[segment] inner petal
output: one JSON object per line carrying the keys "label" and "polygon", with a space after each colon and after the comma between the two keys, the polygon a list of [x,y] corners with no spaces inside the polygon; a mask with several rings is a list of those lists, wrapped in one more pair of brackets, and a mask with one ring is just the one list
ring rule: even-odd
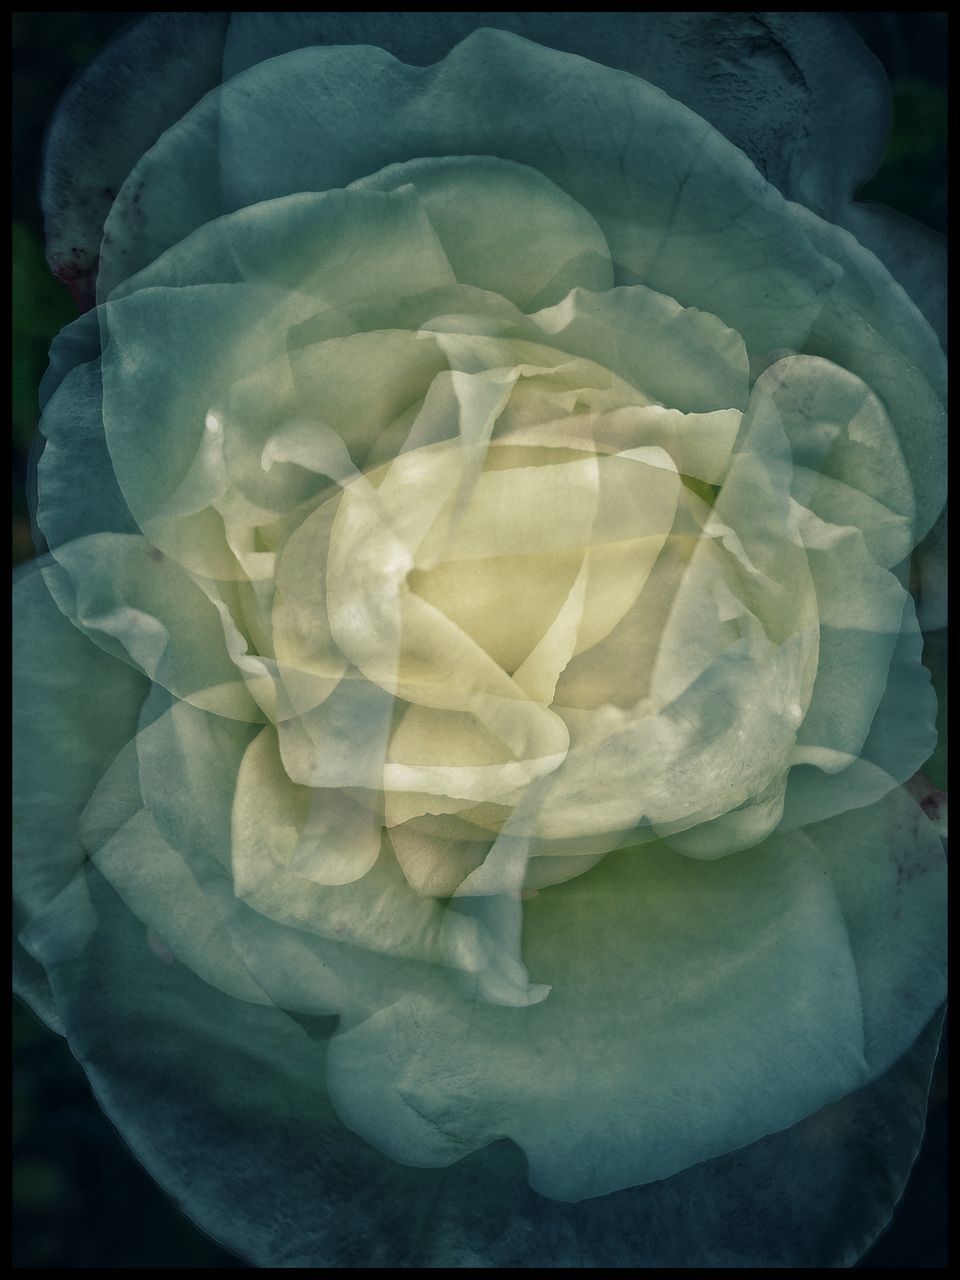
{"label": "inner petal", "polygon": [[518,555],[446,561],[426,570],[414,569],[407,579],[410,589],[434,606],[471,637],[510,675],[523,663],[558,612],[568,594],[582,562],[582,552],[567,550],[537,555]]}

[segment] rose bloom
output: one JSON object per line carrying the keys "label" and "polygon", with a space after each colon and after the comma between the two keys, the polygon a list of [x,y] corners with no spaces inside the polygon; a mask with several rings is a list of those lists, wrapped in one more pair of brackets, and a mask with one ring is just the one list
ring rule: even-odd
{"label": "rose bloom", "polygon": [[919,626],[943,626],[944,378],[939,261],[923,230],[849,200],[883,148],[886,90],[875,63],[838,18],[799,14],[245,14],[159,14],[131,27],[70,90],[49,136],[44,188],[50,262],[88,310],[55,341],[45,385],[35,520],[47,550],[16,583],[18,989],[69,1042],[104,1108],[145,1166],[203,1228],[261,1266],[835,1266],[852,1264],[887,1222],[917,1148],[944,1000],[944,865],[937,797],[918,773],[933,752],[935,704]]}

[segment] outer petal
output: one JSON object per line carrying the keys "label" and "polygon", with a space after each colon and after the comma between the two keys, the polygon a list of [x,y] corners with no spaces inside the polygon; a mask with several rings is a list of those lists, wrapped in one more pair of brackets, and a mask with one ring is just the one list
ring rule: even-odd
{"label": "outer petal", "polygon": [[36,516],[38,525],[52,550],[76,538],[105,531],[129,534],[138,530],[118,485],[104,436],[100,359],[77,366],[67,374],[43,415],[39,428],[46,442],[37,469],[38,501]]}
{"label": "outer petal", "polygon": [[[140,705],[149,686],[143,675],[98,649],[62,615],[49,594],[39,563],[19,574],[14,592],[14,726],[13,891],[17,925],[42,910],[68,887],[86,858],[77,833],[79,816],[97,782],[114,756],[135,732]],[[15,951],[17,988],[57,1030],[59,1018],[38,965],[17,944]]]}
{"label": "outer petal", "polygon": [[558,50],[574,53],[642,77],[695,111],[744,152],[784,195],[845,226],[883,261],[945,342],[945,242],[942,236],[891,210],[853,200],[856,191],[880,163],[890,126],[890,88],[877,61],[840,15],[813,12],[545,13],[472,13],[433,15],[426,24],[420,14],[288,14],[252,13],[233,15],[225,46],[226,75],[273,55],[310,44],[376,43],[408,63],[425,64],[437,60],[474,27],[501,27]]}
{"label": "outer petal", "polygon": [[905,788],[897,788],[872,807],[840,815],[805,830],[838,894],[850,938],[863,1005],[864,1051],[873,1076],[889,1068],[916,1037],[945,998],[946,948],[946,865],[942,843],[934,826]]}
{"label": "outer petal", "polygon": [[[692,862],[654,844],[608,856],[597,868],[526,902],[525,955],[532,976],[554,986],[546,1001],[525,1012],[444,1004],[414,994],[333,1041],[330,1063],[332,1097],[346,1122],[397,1159],[444,1166],[505,1132],[528,1154],[532,1187],[556,1199],[575,1200],[658,1179],[792,1123],[856,1086],[863,1077],[860,1004],[855,975],[835,897],[819,873],[811,875],[807,853],[789,843],[733,856],[715,863]],[[762,1043],[762,1056],[747,1047]]]}
{"label": "outer petal", "polygon": [[936,336],[905,292],[896,285],[880,262],[843,229],[830,225],[797,204],[792,210],[820,251],[843,268],[843,278],[831,294],[804,347],[807,352],[827,357],[863,379],[882,401],[895,430],[915,487],[915,536],[919,540],[931,529],[944,504],[947,477],[943,463],[946,445],[946,364]]}
{"label": "outer petal", "polygon": [[44,570],[48,588],[65,615],[104,650],[133,664],[152,680],[194,704],[235,719],[257,721],[262,718],[228,652],[220,617],[205,595],[180,567],[139,536],[97,533],[57,548],[55,565]]}
{"label": "outer petal", "polygon": [[[874,59],[841,19],[830,14],[634,13],[629,14],[537,13],[417,13],[262,13],[153,15],[125,32],[76,80],[48,136],[44,193],[50,263],[83,301],[91,301],[104,219],[125,175],[162,132],[211,87],[268,58],[314,44],[377,44],[409,64],[425,65],[443,58],[454,44],[479,27],[500,27],[544,44],[638,75],[693,109],[741,149],[784,194],[845,225],[880,257],[925,313],[943,340],[945,278],[942,237],[885,208],[851,202],[855,189],[877,167],[889,127],[889,89]],[[103,101],[122,103],[123,117],[116,129],[103,130]],[[133,113],[126,107],[148,82],[151,87]],[[185,74],[184,46],[190,49],[189,74]]]}
{"label": "outer petal", "polygon": [[78,816],[115,753],[135,735],[138,713],[150,684],[142,674],[100,650],[62,614],[49,594],[40,562],[19,575],[15,590],[14,666],[15,800],[14,821],[16,833],[15,892],[23,907],[32,913],[42,909],[68,882],[85,859],[77,835]]}
{"label": "outer petal", "polygon": [[220,79],[226,15],[159,13],[126,28],[70,86],[47,135],[42,192],[47,241],[47,256],[55,275],[70,287],[79,304],[85,308],[93,302],[104,220],[121,185],[145,149]]}
{"label": "outer petal", "polygon": [[394,190],[409,183],[414,186],[438,235],[458,281],[502,295],[526,312],[562,299],[575,287],[605,291],[613,285],[613,271],[605,238],[592,217],[535,169],[487,157],[446,156],[394,165],[352,186],[359,190]]}
{"label": "outer petal", "polygon": [[[493,31],[477,31],[434,68],[412,68],[371,47],[308,48],[248,69],[206,99],[148,153],[125,185],[109,217],[110,254],[103,267],[105,289],[144,265],[203,223],[222,213],[296,191],[333,189],[405,159],[440,154],[491,154],[535,167],[591,212],[605,233],[624,283],[642,283],[715,313],[759,350],[800,345],[836,272],[813,249],[780,198],[743,155],[699,118],[641,80]],[[290,147],[276,145],[278,118]],[[563,142],[555,150],[543,143],[559,132]],[[453,99],[447,88],[452,77],[462,89]]]}
{"label": "outer petal", "polygon": [[522,1155],[508,1143],[496,1143],[444,1170],[410,1169],[389,1160],[341,1126],[321,1088],[330,1021],[302,1018],[228,997],[149,949],[141,926],[95,871],[88,871],[89,898],[101,924],[76,962],[52,967],[51,978],[72,1042],[100,1101],[149,1170],[208,1231],[261,1266],[499,1266],[847,1266],[861,1254],[887,1220],[915,1152],[939,1029],[939,1018],[900,1063],[878,1081],[786,1131],[660,1182],[573,1205],[544,1199],[528,1188]]}
{"label": "outer petal", "polygon": [[[797,827],[874,803],[899,783],[903,783],[927,763],[937,744],[937,699],[925,661],[930,662],[909,596],[904,600],[901,630],[886,670],[885,686],[868,732],[856,758],[835,771],[825,772],[814,763],[794,765],[790,772],[783,819],[784,828]],[[822,763],[830,764],[829,756]]]}

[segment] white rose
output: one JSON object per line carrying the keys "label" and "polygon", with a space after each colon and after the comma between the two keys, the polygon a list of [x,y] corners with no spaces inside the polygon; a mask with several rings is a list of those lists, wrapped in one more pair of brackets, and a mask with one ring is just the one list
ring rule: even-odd
{"label": "white rose", "polygon": [[[421,15],[357,15],[403,55],[330,37],[343,15],[163,15],[135,28],[81,83],[52,137],[47,194],[53,247],[97,214],[66,178],[69,139],[106,140],[96,108],[112,76],[125,114],[166,65],[176,68],[140,151],[120,156],[95,268],[78,249],[74,283],[96,282],[96,307],[57,340],[46,390],[37,518],[50,550],[18,583],[18,864],[24,992],[66,1034],[111,1116],[149,1169],[208,1230],[263,1265],[782,1265],[851,1262],[883,1225],[911,1161],[943,1003],[943,853],[937,830],[904,787],[934,750],[933,702],[907,569],[943,509],[944,358],[932,328],[880,261],[849,232],[784,197],[720,131],[638,76],[448,14],[443,50],[408,54]],[[671,70],[661,79],[683,81],[684,35],[717,21],[732,40],[752,18],[634,15]],[[575,17],[596,45],[608,28],[580,15],[514,15],[509,23],[564,49]],[[808,57],[830,21],[793,14],[773,23]],[[864,1147],[891,1179],[883,1195],[850,1180]]]}

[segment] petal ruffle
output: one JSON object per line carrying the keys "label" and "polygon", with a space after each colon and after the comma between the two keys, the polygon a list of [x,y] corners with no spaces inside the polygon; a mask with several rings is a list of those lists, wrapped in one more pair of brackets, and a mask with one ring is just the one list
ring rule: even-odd
{"label": "petal ruffle", "polygon": [[[815,251],[778,194],[739,151],[693,113],[633,76],[561,55],[501,31],[483,30],[468,37],[436,67],[413,68],[372,47],[307,48],[247,69],[202,102],[145,155],[116,200],[106,229],[125,256],[113,254],[102,263],[102,289],[106,291],[217,215],[303,190],[323,191],[346,185],[398,161],[431,155],[496,154],[535,168],[590,211],[605,234],[615,263],[628,278],[714,313],[760,351],[800,346],[837,271]],[[190,188],[181,191],[151,180],[154,172],[191,174]],[[541,145],[560,128],[564,139],[555,156]],[[452,77],[470,90],[451,99],[446,87]],[[278,117],[291,146],[276,146]],[[313,141],[307,155],[296,140],[307,136]],[[522,132],[514,127],[519,118],[529,122]]]}

